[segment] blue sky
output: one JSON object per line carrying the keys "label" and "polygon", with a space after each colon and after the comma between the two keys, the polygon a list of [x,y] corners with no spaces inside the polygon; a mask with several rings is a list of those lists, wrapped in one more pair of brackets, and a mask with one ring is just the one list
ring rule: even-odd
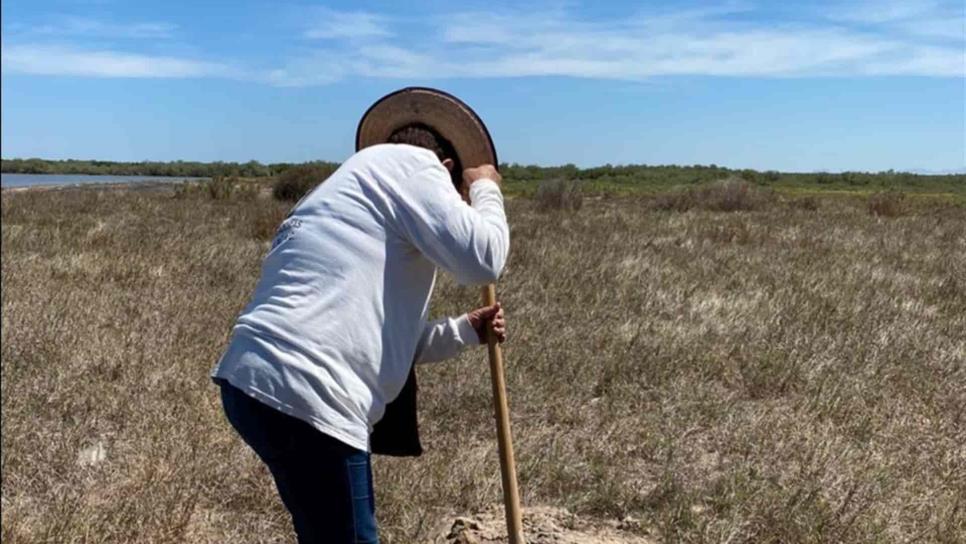
{"label": "blue sky", "polygon": [[340,161],[351,154],[355,125],[371,101],[403,85],[429,85],[452,91],[473,106],[490,126],[502,161],[544,164],[708,164],[793,171],[910,169],[944,171],[966,168],[966,16],[962,0],[659,2],[310,2],[146,2],[5,0],[2,4],[2,157],[92,158],[114,160]]}

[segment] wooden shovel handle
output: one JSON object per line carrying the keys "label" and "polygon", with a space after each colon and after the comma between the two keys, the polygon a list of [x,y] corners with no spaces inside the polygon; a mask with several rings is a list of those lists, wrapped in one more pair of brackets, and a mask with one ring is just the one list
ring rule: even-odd
{"label": "wooden shovel handle", "polygon": [[[520,503],[511,435],[509,413],[505,382],[502,352],[496,336],[492,330],[492,321],[487,324],[487,338],[497,431],[506,518],[509,540],[509,544],[526,544],[523,535]],[[483,288],[483,304],[488,307],[496,303],[495,284],[490,284]]]}

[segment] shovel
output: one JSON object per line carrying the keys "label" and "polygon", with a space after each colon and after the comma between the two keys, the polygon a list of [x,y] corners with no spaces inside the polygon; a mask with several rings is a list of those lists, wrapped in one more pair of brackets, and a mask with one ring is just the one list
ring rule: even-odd
{"label": "shovel", "polygon": [[[509,413],[506,390],[502,352],[496,336],[492,330],[492,321],[487,324],[487,341],[496,420],[505,509],[509,544],[526,544],[523,536],[521,512],[511,435]],[[493,306],[496,302],[495,284],[489,284],[483,288],[483,306]]]}

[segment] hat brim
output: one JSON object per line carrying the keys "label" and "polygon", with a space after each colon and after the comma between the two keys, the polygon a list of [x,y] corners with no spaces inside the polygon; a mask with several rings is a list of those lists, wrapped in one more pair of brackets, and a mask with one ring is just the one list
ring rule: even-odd
{"label": "hat brim", "polygon": [[488,130],[478,115],[466,104],[454,96],[440,90],[423,87],[407,87],[384,96],[372,105],[363,116],[357,128],[356,143],[357,151],[373,145],[386,143],[393,132],[409,124],[418,123],[424,124],[435,130],[452,144],[464,169],[487,164],[498,165],[497,154]]}

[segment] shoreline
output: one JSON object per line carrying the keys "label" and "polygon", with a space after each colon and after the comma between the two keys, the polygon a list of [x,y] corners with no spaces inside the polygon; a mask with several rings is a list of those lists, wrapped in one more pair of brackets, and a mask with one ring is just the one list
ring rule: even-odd
{"label": "shoreline", "polygon": [[110,183],[83,183],[39,185],[0,187],[0,193],[42,192],[72,190],[111,190],[132,189],[140,191],[153,191],[172,188],[177,185],[198,180],[192,180],[178,179],[180,180],[163,181],[153,180]]}
{"label": "shoreline", "polygon": [[[3,177],[11,176],[7,181],[9,185],[0,185],[3,192],[28,189],[39,189],[48,190],[90,187],[105,188],[116,188],[136,185],[165,186],[208,180],[212,178],[193,176],[136,175],[90,174],[26,174],[11,172],[3,172]],[[16,180],[24,181],[24,176],[30,181],[40,181],[43,183],[19,184]]]}

